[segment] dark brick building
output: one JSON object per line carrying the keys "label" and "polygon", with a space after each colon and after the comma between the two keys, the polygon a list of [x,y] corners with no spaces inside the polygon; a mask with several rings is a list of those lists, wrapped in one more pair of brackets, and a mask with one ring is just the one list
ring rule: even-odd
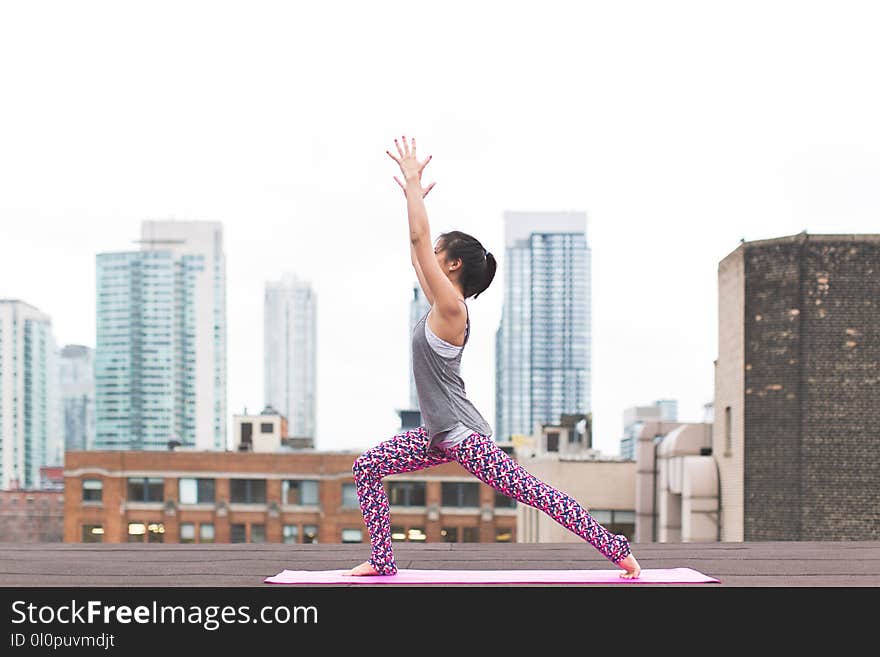
{"label": "dark brick building", "polygon": [[719,264],[719,358],[716,363],[715,450],[722,482],[722,540],[880,540],[880,235],[799,235],[744,243]]}

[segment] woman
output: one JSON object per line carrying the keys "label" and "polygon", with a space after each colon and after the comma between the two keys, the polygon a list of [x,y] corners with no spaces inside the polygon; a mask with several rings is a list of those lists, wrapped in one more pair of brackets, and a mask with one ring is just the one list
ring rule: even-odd
{"label": "woman", "polygon": [[476,297],[488,287],[495,275],[496,261],[474,237],[458,231],[443,234],[432,250],[429,226],[423,199],[435,184],[423,189],[420,174],[432,157],[419,164],[416,155],[416,142],[413,137],[411,149],[403,135],[403,150],[395,138],[399,158],[385,151],[399,165],[405,182],[394,178],[404,191],[408,210],[412,263],[431,309],[415,327],[412,338],[413,372],[424,426],[399,434],[358,456],[353,469],[360,506],[371,538],[371,558],[346,573],[353,576],[391,575],[396,573],[391,540],[389,504],[381,479],[387,476],[426,468],[455,460],[486,484],[517,501],[538,508],[571,531],[584,538],[612,562],[624,568],[621,577],[631,579],[639,576],[640,568],[624,535],[614,535],[593,519],[587,510],[566,494],[537,479],[501,450],[491,437],[491,428],[467,397],[459,371],[462,352],[469,336],[470,323],[465,298]]}

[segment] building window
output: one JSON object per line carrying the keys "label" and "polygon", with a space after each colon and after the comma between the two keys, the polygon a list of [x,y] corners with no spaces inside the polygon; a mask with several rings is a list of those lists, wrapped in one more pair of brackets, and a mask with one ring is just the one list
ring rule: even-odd
{"label": "building window", "polygon": [[259,479],[230,479],[230,497],[232,503],[265,504],[266,500],[266,481]]}
{"label": "building window", "polygon": [[622,534],[628,537],[634,536],[635,522],[635,512],[631,510],[615,510],[591,509],[589,512],[592,517],[609,531],[615,534]]}
{"label": "building window", "polygon": [[590,509],[589,513],[593,518],[597,522],[604,525],[610,522],[612,515],[612,511],[608,510],[594,509]]}
{"label": "building window", "polygon": [[215,531],[213,523],[201,523],[199,527],[199,543],[215,543]]}
{"label": "building window", "polygon": [[180,523],[180,543],[195,543],[195,523]]}
{"label": "building window", "polygon": [[282,499],[284,504],[293,505],[319,505],[319,493],[318,481],[314,480],[285,480],[282,485]]}
{"label": "building window", "polygon": [[559,452],[559,432],[548,432],[546,435],[547,448],[547,452]]}
{"label": "building window", "polygon": [[128,501],[135,502],[160,502],[164,501],[164,482],[162,478],[141,478],[128,478]]}
{"label": "building window", "polygon": [[252,440],[253,424],[249,422],[243,422],[241,425],[241,445],[250,446],[252,445]]}
{"label": "building window", "polygon": [[272,423],[261,423],[261,433],[272,433],[274,428],[274,424]]}
{"label": "building window", "polygon": [[265,543],[266,539],[265,534],[265,524],[251,524],[250,529],[250,543]]}
{"label": "building window", "polygon": [[179,500],[180,504],[202,504],[215,502],[215,479],[207,479],[182,478],[179,481]]}
{"label": "building window", "polygon": [[478,528],[474,527],[462,527],[462,542],[469,543],[474,543],[479,542],[479,535]]}
{"label": "building window", "polygon": [[513,530],[508,528],[509,529],[496,528],[495,535],[495,542],[512,542],[512,534]]}
{"label": "building window", "polygon": [[342,489],[342,508],[352,508],[356,509],[359,508],[359,500],[357,494],[356,485],[352,483],[353,484],[343,484]]}
{"label": "building window", "polygon": [[230,543],[246,543],[246,524],[235,523],[230,525]]}
{"label": "building window", "polygon": [[731,424],[732,416],[731,406],[726,406],[724,412],[725,455],[729,456],[732,452],[732,428]]}
{"label": "building window", "polygon": [[442,482],[441,487],[441,494],[442,506],[453,507],[475,507],[479,506],[479,484],[468,482]]}
{"label": "building window", "polygon": [[84,479],[82,482],[82,502],[102,502],[102,493],[103,481],[99,479]]}
{"label": "building window", "polygon": [[98,543],[103,542],[104,531],[102,525],[82,525],[82,543]]}
{"label": "building window", "polygon": [[515,509],[517,504],[516,500],[501,493],[495,490],[495,498],[494,500],[495,508],[503,509],[506,508]]}
{"label": "building window", "polygon": [[412,527],[406,528],[402,526],[392,526],[391,532],[393,541],[425,542],[427,538],[423,527]]}
{"label": "building window", "polygon": [[425,506],[425,497],[426,485],[424,482],[388,482],[388,497],[391,505],[400,506]]}
{"label": "building window", "polygon": [[459,532],[458,527],[449,527],[441,529],[441,540],[444,542],[458,542]]}
{"label": "building window", "polygon": [[147,538],[149,543],[164,543],[164,535],[165,529],[163,523],[149,523],[147,526]]}
{"label": "building window", "polygon": [[303,543],[308,544],[318,544],[318,530],[317,526],[313,525],[303,525]]}
{"label": "building window", "polygon": [[146,533],[146,524],[139,522],[130,522],[128,525],[128,542],[144,542],[144,537]]}
{"label": "building window", "polygon": [[363,543],[363,531],[359,529],[343,529],[341,533],[341,539],[342,543]]}
{"label": "building window", "polygon": [[298,526],[294,524],[287,524],[283,526],[282,537],[283,543],[298,543]]}

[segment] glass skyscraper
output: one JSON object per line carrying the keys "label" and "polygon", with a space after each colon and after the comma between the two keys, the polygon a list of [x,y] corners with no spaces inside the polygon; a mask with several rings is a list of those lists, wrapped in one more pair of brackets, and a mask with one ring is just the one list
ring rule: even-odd
{"label": "glass skyscraper", "polygon": [[0,299],[0,489],[34,489],[40,486],[40,467],[63,465],[63,444],[60,427],[60,406],[58,396],[57,355],[50,317],[29,304],[16,299]]}
{"label": "glass skyscraper", "polygon": [[302,438],[316,438],[316,295],[309,284],[290,274],[285,274],[280,282],[268,282],[265,287],[264,308],[264,393],[266,405],[270,406],[288,419],[288,436]]}
{"label": "glass skyscraper", "polygon": [[226,361],[225,260],[222,249],[222,226],[215,222],[143,221],[142,251],[97,254],[97,339],[95,365],[97,427],[95,445],[96,449],[125,449],[142,450],[167,449],[169,441],[204,450],[226,449]]}
{"label": "glass skyscraper", "polygon": [[93,449],[96,430],[94,368],[94,350],[84,345],[66,345],[60,352],[60,390],[63,419],[64,446],[66,450],[86,450]]}
{"label": "glass skyscraper", "polygon": [[507,441],[514,435],[532,435],[539,424],[558,423],[562,414],[591,413],[591,300],[590,283],[591,253],[586,236],[586,214],[575,212],[506,212],[504,216],[505,248],[502,320],[496,335],[496,428],[499,441]]}

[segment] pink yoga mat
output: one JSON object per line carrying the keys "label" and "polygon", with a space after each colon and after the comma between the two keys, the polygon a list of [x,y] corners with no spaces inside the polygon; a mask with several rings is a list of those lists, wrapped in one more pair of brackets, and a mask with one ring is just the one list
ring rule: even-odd
{"label": "pink yoga mat", "polygon": [[690,568],[674,568],[670,569],[643,569],[638,579],[624,579],[619,576],[622,570],[435,570],[399,569],[397,575],[379,576],[345,576],[346,570],[309,571],[285,570],[274,576],[265,578],[263,583],[278,584],[305,584],[312,585],[335,584],[491,584],[514,583],[579,584],[596,584],[619,583],[624,585],[642,583],[719,583],[718,579],[710,577]]}

